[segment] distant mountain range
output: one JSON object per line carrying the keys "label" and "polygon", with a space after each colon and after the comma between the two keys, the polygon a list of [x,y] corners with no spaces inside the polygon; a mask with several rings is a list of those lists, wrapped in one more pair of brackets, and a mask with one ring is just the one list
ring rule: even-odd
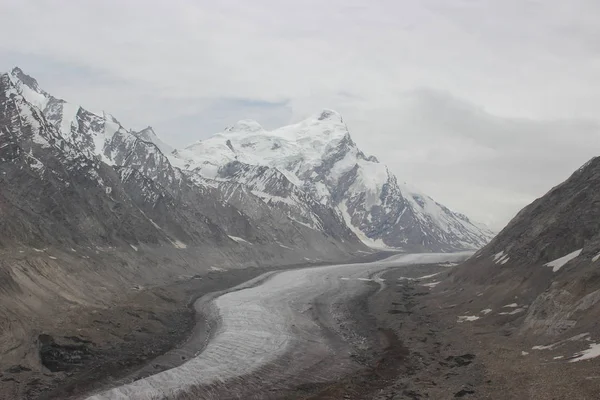
{"label": "distant mountain range", "polygon": [[[486,244],[494,235],[490,230],[447,208],[405,184],[399,184],[395,176],[373,156],[368,156],[358,149],[340,115],[328,109],[302,122],[267,132],[255,121],[243,120],[208,139],[199,141],[183,149],[175,149],[160,139],[150,127],[138,132],[126,129],[111,114],[91,112],[80,106],[58,99],[41,89],[36,80],[16,68],[12,72],[1,76],[3,152],[11,152],[2,159],[8,168],[17,169],[20,178],[12,180],[14,186],[30,185],[60,193],[60,199],[45,195],[36,197],[18,190],[11,190],[9,204],[30,204],[31,208],[47,210],[31,214],[14,212],[15,221],[3,224],[33,225],[32,218],[43,222],[38,227],[23,231],[11,238],[18,241],[92,240],[137,242],[194,244],[198,243],[232,241],[236,243],[279,243],[283,246],[308,249],[316,246],[326,253],[333,249],[344,252],[363,247],[397,248],[407,251],[446,251],[476,249]],[[59,238],[43,231],[45,225],[65,232]],[[124,216],[132,225],[125,229],[123,223]],[[63,212],[68,203],[70,213]]]}

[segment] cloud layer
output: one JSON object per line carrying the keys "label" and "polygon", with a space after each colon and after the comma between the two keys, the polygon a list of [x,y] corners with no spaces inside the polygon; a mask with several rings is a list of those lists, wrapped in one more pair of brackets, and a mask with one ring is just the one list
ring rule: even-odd
{"label": "cloud layer", "polygon": [[465,1],[425,0],[335,0],[325,1],[226,0],[215,2],[193,0],[93,1],[5,0],[0,6],[3,22],[0,28],[0,69],[5,70],[17,65],[38,78],[42,86],[55,95],[84,104],[91,109],[109,111],[134,129],[151,125],[167,140],[179,146],[207,136],[242,118],[255,118],[268,128],[295,121],[326,107],[342,112],[357,143],[386,162],[400,178],[416,184],[444,203],[498,229],[520,208],[553,186],[598,151],[597,109],[600,103],[600,3],[594,0],[549,1],[495,0]]}

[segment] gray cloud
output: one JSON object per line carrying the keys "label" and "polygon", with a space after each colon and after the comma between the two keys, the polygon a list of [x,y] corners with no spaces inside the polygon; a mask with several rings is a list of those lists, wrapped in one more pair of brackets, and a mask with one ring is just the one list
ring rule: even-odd
{"label": "gray cloud", "polygon": [[435,198],[444,200],[447,205],[466,211],[471,215],[499,229],[521,208],[569,176],[573,171],[590,158],[597,155],[600,136],[600,124],[590,120],[538,120],[495,116],[480,108],[442,92],[427,90],[417,90],[403,95],[400,107],[376,110],[351,123],[365,131],[372,130],[372,134],[360,137],[358,141],[366,150],[378,154],[379,159],[389,165],[399,176],[417,184]]}
{"label": "gray cloud", "polygon": [[423,188],[439,201],[499,228],[521,207],[557,183],[596,152],[600,73],[600,3],[594,0],[561,1],[485,0],[476,1],[414,0],[318,0],[197,1],[119,0],[90,1],[6,0],[1,3],[0,69],[6,70],[17,64],[38,78],[42,86],[58,96],[81,103],[94,110],[107,110],[133,129],[153,125],[164,138],[179,146],[206,136],[239,118],[255,118],[268,127],[292,122],[326,107],[342,111],[357,143],[390,165],[399,177]]}

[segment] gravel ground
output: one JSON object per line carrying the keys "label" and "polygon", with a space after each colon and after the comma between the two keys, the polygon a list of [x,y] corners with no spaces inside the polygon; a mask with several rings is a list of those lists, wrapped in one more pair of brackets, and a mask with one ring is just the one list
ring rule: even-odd
{"label": "gravel ground", "polygon": [[[386,282],[386,288],[365,299],[367,317],[373,320],[381,345],[380,349],[362,370],[339,381],[333,382],[324,390],[309,398],[314,400],[337,399],[441,399],[471,396],[483,381],[480,362],[472,351],[457,346],[446,337],[443,325],[430,314],[424,305],[424,299],[430,295],[430,288],[423,285],[431,282],[436,276],[421,281],[412,279],[444,272],[447,267],[438,265],[415,265],[407,267],[398,268],[381,275]],[[364,315],[357,314],[356,318],[364,318]]]}
{"label": "gravel ground", "polygon": [[[376,399],[600,399],[600,363],[595,359],[578,362],[568,362],[572,356],[590,345],[588,339],[565,341],[545,350],[533,350],[534,346],[555,344],[552,340],[528,337],[518,334],[519,314],[500,315],[501,310],[485,311],[485,297],[465,291],[450,293],[436,289],[436,282],[443,280],[449,265],[417,264],[383,268],[351,269],[358,272],[332,274],[325,290],[315,292],[294,304],[306,318],[303,325],[299,319],[285,320],[290,336],[313,340],[296,341],[270,361],[246,373],[218,384],[198,385],[188,393],[178,393],[173,399]],[[102,389],[114,387],[181,365],[205,348],[218,326],[210,319],[198,318],[189,307],[200,295],[213,293],[196,304],[200,311],[214,299],[231,288],[265,273],[265,268],[230,271],[215,271],[202,278],[141,292],[122,309],[90,313],[78,322],[85,328],[73,329],[74,333],[48,338],[47,361],[59,369],[66,359],[60,353],[81,355],[80,366],[39,376],[17,368],[2,372],[1,399],[81,399],[84,393],[96,393]],[[10,392],[11,387],[28,388],[15,395]],[[280,303],[294,296],[284,291]],[[326,281],[326,274],[316,277]],[[101,333],[91,334],[94,327]]]}
{"label": "gravel ground", "polygon": [[[375,318],[377,329],[383,333],[387,346],[375,357],[376,361],[358,373],[333,383],[323,391],[309,398],[314,400],[335,399],[464,399],[589,400],[600,398],[600,358],[576,362],[568,362],[576,353],[589,347],[588,338],[562,341],[525,336],[518,333],[520,313],[509,315],[499,313],[517,309],[513,307],[490,311],[486,308],[485,297],[466,288],[460,294],[437,291],[430,283],[443,279],[447,267],[427,265],[392,270],[382,276],[388,284],[386,288],[367,299],[369,318]],[[461,316],[479,316],[476,320],[459,322]],[[439,273],[441,274],[420,280],[403,279],[409,277],[415,278]],[[553,348],[537,350],[532,347],[553,344]]]}

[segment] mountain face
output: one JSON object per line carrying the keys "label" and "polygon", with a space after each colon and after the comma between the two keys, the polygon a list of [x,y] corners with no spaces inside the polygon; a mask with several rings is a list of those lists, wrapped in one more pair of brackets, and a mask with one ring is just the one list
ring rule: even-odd
{"label": "mountain face", "polygon": [[[321,205],[313,202],[304,193],[284,187],[280,188],[302,206],[295,216],[283,206],[274,208],[244,188],[229,188],[230,198],[237,194],[237,205],[233,205],[213,183],[172,165],[165,153],[173,150],[159,139],[150,127],[138,132],[126,130],[113,116],[104,113],[100,115],[56,98],[41,89],[35,80],[16,68],[11,74],[3,75],[3,92],[18,108],[10,118],[15,119],[31,114],[26,120],[38,121],[35,127],[39,135],[51,137],[54,147],[49,145],[50,138],[41,146],[27,147],[31,154],[42,152],[46,157],[46,148],[54,151],[64,165],[90,164],[94,169],[88,173],[91,180],[99,185],[105,196],[113,201],[117,193],[122,194],[118,207],[119,211],[128,203],[133,213],[151,227],[140,227],[144,233],[155,231],[168,243],[185,243],[189,244],[227,241],[239,243],[229,237],[240,238],[247,243],[278,243],[289,248],[311,248],[311,242],[322,243],[316,247],[325,250],[329,246],[336,251],[347,251],[364,247],[339,217]],[[52,168],[37,159],[40,170],[52,172]],[[7,123],[8,127],[15,129],[15,124]],[[16,146],[24,144],[16,138]],[[77,233],[77,229],[70,227],[71,231]],[[153,243],[162,242],[156,238]]]}
{"label": "mountain face", "polygon": [[[307,246],[306,236],[324,236],[333,247],[347,249],[362,245],[359,240],[372,247],[389,247],[412,251],[447,251],[480,248],[494,235],[484,227],[473,223],[463,215],[453,212],[405,184],[399,184],[389,170],[374,157],[365,155],[354,143],[340,115],[329,109],[302,122],[269,132],[253,121],[243,120],[221,133],[178,150],[163,142],[150,127],[138,132],[125,129],[116,118],[106,113],[97,114],[53,96],[41,89],[35,80],[16,67],[10,74],[3,75],[3,92],[7,99],[18,105],[5,125],[14,131],[16,118],[36,125],[37,135],[12,137],[16,147],[27,150],[37,161],[41,172],[54,173],[54,168],[39,160],[52,153],[61,167],[89,165],[88,176],[110,200],[118,193],[128,200],[119,205],[119,211],[128,202],[134,214],[141,210],[140,220],[149,220],[155,231],[154,221],[162,220],[174,230],[157,229],[159,235],[167,236],[167,243],[179,243],[183,239],[204,243],[206,230],[191,226],[197,222],[185,212],[203,216],[197,220],[211,221],[211,235],[217,240],[224,235],[247,239],[246,235],[263,242],[277,243]],[[22,147],[23,137],[33,143]],[[232,227],[244,226],[242,234]]]}
{"label": "mountain face", "polygon": [[566,334],[576,328],[588,332],[598,332],[596,322],[600,314],[600,282],[598,271],[600,264],[600,182],[600,157],[596,157],[577,170],[571,177],[525,208],[486,246],[479,251],[467,262],[453,271],[452,277],[455,283],[461,287],[475,285],[485,291],[487,299],[497,299],[503,302],[517,298],[529,305],[527,311],[515,316],[522,318],[522,330],[549,335]]}
{"label": "mountain face", "polygon": [[528,264],[532,264],[549,262],[575,250],[582,249],[588,246],[587,250],[591,252],[596,250],[592,244],[600,237],[600,188],[600,156],[591,160],[580,168],[567,180],[550,191],[544,196],[520,211],[501,233],[477,254],[483,256],[491,252],[495,254],[501,251],[514,260]]}
{"label": "mountain face", "polygon": [[405,184],[398,183],[396,177],[373,156],[368,156],[358,149],[340,115],[330,109],[297,124],[266,132],[256,121],[245,120],[208,139],[199,141],[183,149],[169,152],[169,160],[183,170],[214,181],[216,185],[234,182],[247,186],[256,195],[271,203],[287,204],[288,209],[295,209],[305,223],[313,224],[315,219],[301,210],[309,201],[313,210],[316,203],[336,212],[353,232],[367,244],[374,247],[391,247],[414,251],[448,251],[480,248],[493,237],[493,233],[483,226],[473,223],[465,216],[452,211]]}

